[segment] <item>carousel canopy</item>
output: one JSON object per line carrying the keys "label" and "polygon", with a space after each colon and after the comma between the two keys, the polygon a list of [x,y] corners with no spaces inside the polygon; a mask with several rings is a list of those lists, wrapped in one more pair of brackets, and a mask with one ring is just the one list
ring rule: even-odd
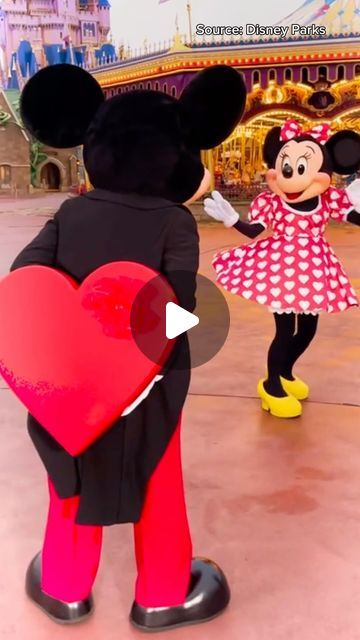
{"label": "carousel canopy", "polygon": [[303,26],[308,26],[314,24],[326,27],[327,34],[338,35],[360,34],[360,0],[326,0],[306,0],[300,8],[278,23],[287,27],[293,24],[299,24]]}

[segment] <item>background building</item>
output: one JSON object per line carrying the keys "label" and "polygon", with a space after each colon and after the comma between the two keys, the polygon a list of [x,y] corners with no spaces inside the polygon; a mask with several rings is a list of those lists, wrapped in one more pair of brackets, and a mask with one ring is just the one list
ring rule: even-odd
{"label": "background building", "polygon": [[20,92],[28,78],[43,66],[64,62],[90,67],[115,60],[115,49],[108,40],[110,28],[110,6],[108,0],[4,0],[0,2],[0,194],[16,193],[23,194],[30,192],[31,187],[48,190],[67,190],[78,185],[81,180],[81,168],[79,160],[79,150],[73,149],[59,151],[41,145],[28,137],[22,129],[18,109]]}
{"label": "background building", "polygon": [[[295,35],[289,30],[287,38],[261,37],[239,41],[216,38],[200,41],[197,37],[191,42],[177,34],[171,47],[147,47],[146,51],[129,54],[127,59],[92,70],[108,97],[139,88],[148,88],[163,91],[177,97],[197,70],[222,62],[237,68],[244,78],[248,93],[246,112],[242,122],[227,141],[218,148],[204,154],[204,161],[213,174],[214,180],[228,196],[249,198],[261,188],[265,169],[262,158],[262,148],[265,137],[270,128],[281,123],[287,118],[296,118],[307,128],[320,121],[331,123],[333,130],[348,128],[360,131],[360,6],[358,0],[329,0],[326,4],[321,0],[307,0],[299,9],[278,24],[286,26],[297,24],[301,26],[301,32]],[[323,28],[324,36],[312,36],[313,25]]]}
{"label": "background building", "polygon": [[[107,97],[139,88],[154,89],[178,97],[193,75],[202,68],[221,63],[233,66],[243,75],[248,91],[247,105],[243,120],[229,139],[219,147],[203,154],[204,161],[213,176],[213,186],[220,186],[228,197],[248,199],[263,187],[264,171],[262,148],[265,137],[270,128],[290,117],[298,119],[306,128],[320,121],[328,122],[334,130],[349,128],[360,131],[360,0],[307,0],[299,9],[278,24],[289,27],[287,38],[261,37],[232,40],[221,38],[182,37],[178,31],[171,41],[156,46],[146,43],[143,51],[128,50],[116,53],[113,45],[108,41],[110,26],[110,8],[107,0],[0,0],[0,51],[3,100],[16,104],[23,84],[41,66],[65,61],[80,65],[89,70],[102,86]],[[31,183],[37,187],[44,186],[51,189],[66,189],[81,181],[82,170],[78,150],[57,151],[42,147],[31,141]],[[15,135],[10,125],[4,124],[3,137]],[[322,28],[323,35],[313,35],[314,25]],[[296,35],[290,29],[293,24],[300,25],[301,29]]]}
{"label": "background building", "polygon": [[6,194],[13,195],[17,191],[22,192],[27,191],[30,181],[31,170],[30,161],[30,139],[23,129],[18,114],[17,107],[18,93],[0,91],[0,191]]}
{"label": "background building", "polygon": [[61,62],[71,62],[81,65],[91,65],[101,61],[112,59],[115,55],[115,49],[108,41],[110,26],[110,6],[108,0],[0,0],[0,57],[1,79],[3,88],[22,88],[24,81],[40,67]]}
{"label": "background building", "polygon": [[8,90],[0,89],[0,195],[26,195],[34,188],[52,191],[66,191],[72,188],[76,189],[82,181],[81,155],[78,149],[67,149],[57,150],[41,144],[30,138],[22,126],[19,114],[19,107],[20,91],[16,89]]}

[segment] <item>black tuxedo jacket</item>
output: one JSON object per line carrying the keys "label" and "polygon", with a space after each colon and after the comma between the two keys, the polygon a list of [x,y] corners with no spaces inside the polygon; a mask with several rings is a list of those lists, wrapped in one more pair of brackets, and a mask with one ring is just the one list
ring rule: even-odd
{"label": "black tuxedo jacket", "polygon": [[[101,190],[94,190],[85,195],[65,202],[52,219],[48,221],[34,240],[21,252],[12,265],[11,270],[33,264],[46,265],[63,271],[80,283],[93,271],[106,263],[125,260],[139,262],[163,274],[174,288],[180,305],[192,312],[195,307],[196,276],[199,258],[199,241],[196,223],[191,213],[186,207],[158,198],[128,194],[117,194]],[[58,493],[63,498],[80,495],[80,505],[77,520],[79,524],[108,525],[123,522],[136,522],[140,516],[148,480],[162,456],[174,431],[184,405],[190,382],[190,358],[187,337],[182,337],[178,342],[170,359],[163,379],[155,385],[148,397],[129,415],[118,420],[107,432],[79,457],[73,458],[52,438],[32,416],[28,416],[28,427],[31,438]]]}

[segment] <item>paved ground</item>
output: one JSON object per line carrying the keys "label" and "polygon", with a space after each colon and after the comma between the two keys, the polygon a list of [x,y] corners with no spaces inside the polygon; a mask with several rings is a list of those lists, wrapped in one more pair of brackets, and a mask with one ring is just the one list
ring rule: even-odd
{"label": "paved ground", "polygon": [[65,200],[73,196],[66,193],[52,193],[48,194],[34,195],[27,198],[12,199],[3,197],[0,198],[0,214],[11,214],[16,213],[20,215],[27,215],[36,216],[47,215],[55,211],[61,204]]}
{"label": "paved ground", "polygon": [[[194,372],[184,423],[184,462],[189,511],[196,552],[213,558],[222,565],[232,586],[233,600],[227,614],[210,624],[158,636],[163,639],[214,640],[220,636],[227,640],[359,640],[360,636],[360,314],[358,310],[323,318],[315,343],[297,370],[311,385],[312,393],[302,418],[296,421],[278,421],[261,412],[254,390],[258,379],[263,373],[266,350],[272,335],[272,316],[259,307],[228,294],[232,323],[228,343],[212,362]],[[0,421],[2,440],[0,451],[0,538],[2,565],[0,576],[0,638],[6,640],[136,639],[142,636],[129,627],[127,618],[133,595],[134,566],[130,526],[114,527],[106,531],[102,565],[95,591],[97,614],[84,625],[72,629],[58,627],[43,617],[24,597],[23,582],[27,563],[39,548],[46,510],[45,476],[25,432],[25,412],[5,387],[0,390]],[[32,216],[4,213],[0,218],[0,273],[5,274],[14,256],[44,223],[44,209]],[[331,227],[328,236],[347,269],[356,288],[360,293],[360,230],[352,227]],[[243,241],[237,233],[212,225],[201,228],[201,273],[212,276],[210,261],[215,249]]]}

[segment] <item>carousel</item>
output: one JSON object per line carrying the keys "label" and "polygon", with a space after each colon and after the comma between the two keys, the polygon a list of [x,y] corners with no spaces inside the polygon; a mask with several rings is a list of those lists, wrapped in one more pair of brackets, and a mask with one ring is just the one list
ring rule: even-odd
{"label": "carousel", "polygon": [[[221,146],[211,151],[211,163],[213,167],[215,187],[226,191],[229,197],[240,195],[251,197],[264,187],[266,168],[262,156],[262,150],[266,135],[272,127],[282,125],[285,119],[292,118],[298,120],[304,129],[310,129],[320,120],[329,124],[334,132],[344,129],[351,129],[360,133],[360,75],[359,78],[349,82],[342,80],[325,89],[324,97],[329,96],[329,104],[323,109],[311,108],[311,97],[315,95],[311,88],[300,83],[296,85],[289,81],[280,87],[274,80],[267,89],[255,88],[248,99],[249,103],[244,121]],[[344,110],[344,105],[348,102],[349,96],[358,103]],[[261,112],[256,114],[256,104],[262,104]],[[308,105],[308,113],[303,109],[303,105]]]}
{"label": "carousel", "polygon": [[[268,132],[272,127],[281,125],[287,117],[297,119],[305,129],[309,129],[320,120],[329,124],[334,132],[343,129],[351,129],[360,133],[360,64],[354,62],[352,66],[337,64],[335,70],[330,61],[334,57],[329,50],[321,54],[323,64],[315,63],[316,56],[310,53],[311,66],[302,66],[300,77],[296,83],[294,76],[294,69],[287,68],[279,81],[276,72],[269,72],[266,84],[262,82],[257,72],[248,101],[246,116],[243,122],[223,145],[213,151],[214,174],[216,186],[228,191],[230,196],[236,193],[249,194],[263,188],[266,168],[262,158],[263,143]],[[307,0],[301,7],[279,23],[283,26],[300,25],[306,27],[314,24],[325,29],[328,41],[340,48],[340,61],[346,60],[351,48],[350,41],[360,33],[360,6],[357,0],[329,0],[325,4],[320,0]]]}
{"label": "carousel", "polygon": [[321,0],[306,0],[301,7],[278,24],[286,26],[293,24],[322,26],[325,35],[315,37],[300,35],[279,39],[268,37],[233,41],[222,38],[199,41],[195,38],[187,39],[177,32],[172,44],[152,48],[147,45],[146,51],[128,51],[126,56],[110,64],[91,70],[109,97],[127,91],[145,88],[159,90],[177,97],[196,71],[209,65],[228,64],[238,69],[244,78],[248,93],[246,111],[242,122],[227,141],[219,147],[203,154],[204,161],[213,176],[213,187],[218,187],[230,198],[251,199],[263,186],[265,171],[262,156],[263,142],[270,128],[283,123],[286,118],[295,118],[308,129],[320,122],[327,122],[334,131],[347,128],[360,132],[360,6],[358,0],[327,0],[326,4]]}

